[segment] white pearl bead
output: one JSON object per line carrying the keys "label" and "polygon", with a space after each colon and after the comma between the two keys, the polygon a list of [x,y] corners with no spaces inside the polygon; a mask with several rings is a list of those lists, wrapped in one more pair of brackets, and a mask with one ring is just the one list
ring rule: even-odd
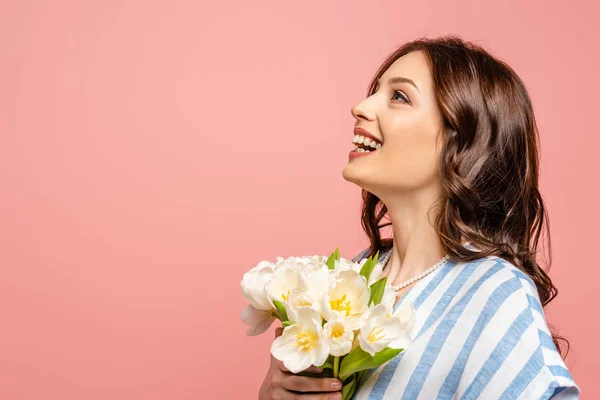
{"label": "white pearl bead", "polygon": [[[441,266],[449,259],[449,255],[445,255],[442,259],[432,266],[416,276],[411,278],[404,282],[399,285],[392,285],[393,289],[399,290],[405,287],[426,276]],[[384,268],[391,255],[391,249],[385,257],[385,261],[382,261]]]}

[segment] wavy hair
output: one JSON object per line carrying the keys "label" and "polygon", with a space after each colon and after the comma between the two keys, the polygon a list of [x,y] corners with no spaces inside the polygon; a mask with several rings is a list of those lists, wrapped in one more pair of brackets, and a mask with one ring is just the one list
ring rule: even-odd
{"label": "wavy hair", "polygon": [[[369,85],[368,97],[375,92],[377,81],[396,59],[408,53],[422,50],[431,68],[437,102],[443,116],[443,147],[441,151],[439,170],[443,197],[433,205],[438,210],[434,225],[446,253],[455,261],[469,261],[493,255],[511,262],[534,281],[543,307],[559,293],[547,273],[551,264],[551,247],[548,217],[538,185],[539,174],[538,133],[531,100],[524,84],[512,68],[482,48],[455,35],[434,38],[420,38],[405,44],[390,54],[379,68]],[[380,222],[387,214],[387,208],[377,196],[363,189],[361,224],[370,241],[370,252],[365,256],[374,256],[377,251],[382,252],[392,247],[392,238],[381,238],[380,229],[392,224]],[[541,267],[536,256],[540,236],[544,227],[548,254],[546,267]],[[571,345],[567,339],[552,332],[553,342],[564,359],[568,353]],[[473,251],[463,246],[466,240],[481,251]]]}

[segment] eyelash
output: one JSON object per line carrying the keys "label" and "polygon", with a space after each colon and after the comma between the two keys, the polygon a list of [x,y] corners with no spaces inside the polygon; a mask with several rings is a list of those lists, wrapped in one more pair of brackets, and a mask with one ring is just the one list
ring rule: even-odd
{"label": "eyelash", "polygon": [[[393,95],[399,94],[404,98],[404,100],[403,102],[410,104],[410,101],[409,101],[407,96],[403,93],[397,90],[393,90]],[[393,98],[395,96],[392,96],[392,97]]]}

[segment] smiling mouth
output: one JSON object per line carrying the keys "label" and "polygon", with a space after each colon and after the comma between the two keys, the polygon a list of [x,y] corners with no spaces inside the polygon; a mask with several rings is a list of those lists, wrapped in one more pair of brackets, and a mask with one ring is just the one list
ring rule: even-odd
{"label": "smiling mouth", "polygon": [[356,145],[354,151],[359,152],[372,152],[378,150],[382,147],[382,144],[378,142],[368,138],[366,138],[360,135],[355,135],[351,141]]}
{"label": "smiling mouth", "polygon": [[379,150],[382,146],[382,144],[379,140],[375,140],[370,134],[367,136],[356,132],[352,139],[352,143],[353,143],[358,147],[356,148],[361,148],[367,151]]}
{"label": "smiling mouth", "polygon": [[378,148],[373,148],[369,146],[365,146],[361,144],[357,144],[353,151],[358,152],[373,152],[379,150]]}

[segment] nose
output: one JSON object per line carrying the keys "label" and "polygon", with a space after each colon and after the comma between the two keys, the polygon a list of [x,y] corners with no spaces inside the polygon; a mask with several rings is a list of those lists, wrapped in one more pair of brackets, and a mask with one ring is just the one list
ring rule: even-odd
{"label": "nose", "polygon": [[374,121],[375,119],[375,113],[367,108],[366,99],[363,101],[351,108],[351,112],[354,117],[358,120],[363,119],[369,121]]}

